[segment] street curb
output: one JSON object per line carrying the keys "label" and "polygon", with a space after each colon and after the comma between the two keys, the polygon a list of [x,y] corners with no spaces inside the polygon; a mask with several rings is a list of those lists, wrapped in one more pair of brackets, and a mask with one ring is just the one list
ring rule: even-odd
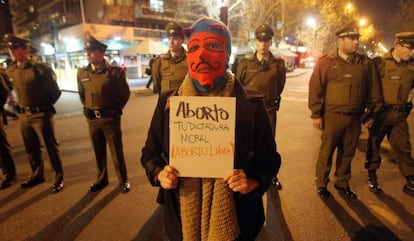
{"label": "street curb", "polygon": [[134,93],[135,96],[147,96],[154,95],[155,93],[154,94],[152,89],[131,89],[131,92]]}
{"label": "street curb", "polygon": [[296,77],[304,74],[308,72],[308,71],[312,71],[310,70],[305,70],[307,71],[303,71],[298,73],[287,74],[286,77],[287,78]]}

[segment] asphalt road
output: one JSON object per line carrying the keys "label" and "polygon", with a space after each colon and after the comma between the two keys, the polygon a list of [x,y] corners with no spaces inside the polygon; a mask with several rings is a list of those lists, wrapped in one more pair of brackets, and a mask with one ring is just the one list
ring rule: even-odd
{"label": "asphalt road", "polygon": [[[87,125],[81,111],[81,106],[76,93],[65,92],[56,106],[58,113],[55,119],[56,135],[60,142],[60,147],[65,173],[65,187],[59,194],[52,194],[50,189],[53,182],[53,173],[50,168],[49,160],[45,160],[46,182],[30,189],[20,189],[18,184],[0,192],[0,241],[36,240],[41,241],[61,240],[104,241],[127,241],[131,240],[154,241],[167,241],[163,234],[163,215],[155,200],[157,189],[150,186],[139,161],[140,155],[157,97],[138,87],[125,108],[122,123],[124,147],[130,183],[132,188],[130,193],[122,194],[117,188],[118,183],[110,155],[108,157],[110,184],[99,193],[89,194],[86,189],[94,182],[96,175],[96,166],[88,135]],[[277,141],[278,149],[284,160],[279,174],[284,190],[278,191],[272,187],[264,197],[267,218],[265,226],[256,241],[339,241],[346,240],[373,241],[414,240],[414,207],[413,196],[402,191],[403,182],[388,146],[384,145],[384,162],[378,174],[384,191],[381,195],[372,194],[366,186],[366,173],[363,167],[366,132],[362,133],[360,144],[353,162],[351,185],[358,194],[358,200],[350,200],[341,198],[330,185],[333,197],[327,201],[321,200],[316,194],[314,179],[315,162],[320,142],[320,132],[312,128],[312,124],[307,107],[307,88],[310,71],[297,76],[291,74],[287,81],[280,110],[278,114]],[[18,183],[26,180],[30,169],[16,121],[11,121],[6,130],[12,146],[18,173]],[[414,124],[410,116],[410,125]]]}

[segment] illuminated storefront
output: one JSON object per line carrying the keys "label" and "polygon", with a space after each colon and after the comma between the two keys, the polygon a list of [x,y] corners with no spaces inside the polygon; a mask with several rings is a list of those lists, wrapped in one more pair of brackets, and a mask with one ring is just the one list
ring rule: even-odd
{"label": "illuminated storefront", "polygon": [[[131,27],[94,24],[82,24],[59,30],[55,47],[45,42],[40,43],[39,55],[42,61],[50,64],[57,74],[58,79],[58,83],[61,89],[76,91],[77,89],[76,77],[77,69],[88,64],[83,43],[83,37],[85,33],[89,33],[109,46],[106,52],[106,59],[110,64],[125,66],[127,69],[127,78],[138,78],[145,77],[144,71],[148,64],[149,60],[155,52],[148,50],[141,50],[137,49],[134,53],[134,46],[139,46],[139,44],[148,40],[133,40],[138,38],[133,35],[141,30],[140,29]],[[161,54],[168,49],[164,42],[152,40],[165,48],[161,52],[155,54]],[[160,32],[162,30],[151,30]]]}

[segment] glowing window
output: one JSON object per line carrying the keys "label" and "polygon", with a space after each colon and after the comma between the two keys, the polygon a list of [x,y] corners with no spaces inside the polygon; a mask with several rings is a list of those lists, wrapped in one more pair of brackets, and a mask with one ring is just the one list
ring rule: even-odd
{"label": "glowing window", "polygon": [[164,1],[162,0],[150,0],[150,10],[156,12],[160,12],[160,13],[164,12]]}

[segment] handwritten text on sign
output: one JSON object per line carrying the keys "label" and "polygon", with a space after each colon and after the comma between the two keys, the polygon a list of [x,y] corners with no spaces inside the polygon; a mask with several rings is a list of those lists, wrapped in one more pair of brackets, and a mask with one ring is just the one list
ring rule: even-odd
{"label": "handwritten text on sign", "polygon": [[233,168],[234,152],[235,122],[235,98],[231,97],[214,97],[182,96],[175,96],[170,98],[170,164],[177,169],[182,177],[202,177],[221,178],[228,174]]}

